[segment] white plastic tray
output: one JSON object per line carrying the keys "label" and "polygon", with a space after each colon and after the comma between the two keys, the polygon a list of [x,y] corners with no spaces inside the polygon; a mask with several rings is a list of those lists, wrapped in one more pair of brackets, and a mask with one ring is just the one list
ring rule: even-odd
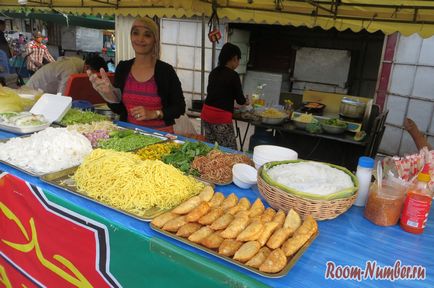
{"label": "white plastic tray", "polygon": [[32,126],[17,126],[1,124],[0,122],[0,129],[5,131],[20,134],[24,134],[31,133],[35,132],[40,131],[50,126],[50,123],[42,124],[44,125]]}

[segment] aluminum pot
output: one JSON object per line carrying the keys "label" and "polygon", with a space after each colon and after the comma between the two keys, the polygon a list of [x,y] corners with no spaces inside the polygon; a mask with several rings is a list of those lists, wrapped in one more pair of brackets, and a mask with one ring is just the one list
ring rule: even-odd
{"label": "aluminum pot", "polygon": [[359,101],[356,99],[348,97],[343,97],[340,104],[340,108],[339,113],[341,116],[355,119],[359,119],[363,118],[366,105],[364,102]]}

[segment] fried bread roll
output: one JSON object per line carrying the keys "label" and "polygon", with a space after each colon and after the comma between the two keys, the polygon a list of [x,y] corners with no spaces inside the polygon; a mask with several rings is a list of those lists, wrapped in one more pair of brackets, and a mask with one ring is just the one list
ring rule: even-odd
{"label": "fried bread roll", "polygon": [[261,221],[256,221],[251,223],[238,235],[236,239],[239,241],[253,241],[258,239],[262,232],[264,228],[264,226]]}
{"label": "fried bread roll", "polygon": [[244,243],[236,252],[233,258],[235,260],[237,260],[243,263],[248,261],[258,252],[260,248],[260,244],[256,241],[251,241]]}
{"label": "fried bread roll", "polygon": [[220,216],[222,216],[224,212],[223,208],[219,207],[215,207],[217,208],[214,208],[206,214],[199,219],[198,222],[203,225],[208,225],[212,223],[217,220]]}
{"label": "fried bread roll", "polygon": [[270,207],[268,209],[267,207],[263,213],[262,213],[261,217],[261,221],[264,223],[271,222],[274,217],[276,213],[276,211]]}
{"label": "fried bread roll", "polygon": [[186,216],[185,215],[181,215],[176,218],[173,219],[164,224],[163,228],[162,229],[166,231],[173,232],[177,232],[180,227],[187,223],[186,218],[185,220]]}
{"label": "fried bread roll", "polygon": [[265,207],[260,198],[257,198],[255,202],[254,202],[250,208],[249,212],[249,216],[252,218],[256,216],[260,215],[264,212],[265,208]]}
{"label": "fried bread roll", "polygon": [[184,214],[188,213],[198,206],[202,201],[200,197],[199,196],[195,196],[191,198],[182,203],[171,211],[174,213],[177,214]]}
{"label": "fried bread roll", "polygon": [[244,230],[246,227],[249,221],[249,218],[247,217],[236,217],[229,225],[221,234],[222,237],[225,238],[236,238],[240,232]]}
{"label": "fried bread roll", "polygon": [[274,215],[276,216],[274,216],[272,221],[278,223],[278,228],[282,227],[284,223],[285,219],[285,215],[286,216],[284,211],[280,210]]}
{"label": "fried bread roll", "polygon": [[300,215],[294,210],[292,209],[291,208],[287,214],[287,216],[285,219],[285,223],[284,221],[283,227],[287,228],[291,228],[294,231],[298,229],[301,226],[302,222]]}
{"label": "fried bread roll", "polygon": [[240,217],[249,217],[249,211],[247,210],[241,210],[243,211],[238,211],[235,215],[234,214],[235,218]]}
{"label": "fried bread roll", "polygon": [[223,215],[213,222],[210,226],[213,230],[219,230],[227,228],[230,223],[234,220],[234,216],[230,214],[223,214]]}
{"label": "fried bread roll", "polygon": [[311,215],[308,215],[305,219],[303,223],[295,232],[294,237],[290,238],[283,244],[282,249],[286,256],[290,256],[297,252],[312,236],[316,233],[318,228],[317,223]]}
{"label": "fried bread roll", "polygon": [[259,268],[262,263],[264,262],[271,252],[271,250],[267,247],[265,246],[260,249],[257,254],[246,263],[246,265],[255,268]]}
{"label": "fried bread roll", "polygon": [[279,248],[288,238],[288,237],[292,236],[292,235],[294,231],[290,228],[286,228],[282,227],[283,228],[280,228],[273,233],[269,239],[266,244],[269,248],[274,249]]}
{"label": "fried bread roll", "polygon": [[250,205],[250,201],[246,198],[244,197],[240,199],[237,205],[228,209],[227,213],[234,215],[238,212],[241,211],[245,211],[249,209],[251,204]]}
{"label": "fried bread roll", "polygon": [[220,236],[221,231],[216,231],[202,240],[201,243],[203,245],[208,248],[213,249],[217,248],[221,245],[224,240],[224,238]]}
{"label": "fried bread roll", "polygon": [[238,197],[233,193],[232,193],[225,199],[224,199],[220,206],[225,210],[229,209],[229,208],[233,207],[237,204],[238,200]]}
{"label": "fried bread roll", "polygon": [[215,207],[220,206],[222,202],[223,202],[225,198],[223,194],[220,192],[215,192],[213,196],[209,203],[211,207]]}
{"label": "fried bread roll", "polygon": [[167,222],[179,216],[179,215],[176,214],[171,212],[167,212],[160,215],[153,219],[151,223],[155,226],[159,228],[163,227]]}
{"label": "fried bread roll", "polygon": [[278,249],[273,250],[268,256],[264,262],[259,266],[259,270],[263,272],[270,273],[275,273],[279,272],[286,266],[287,262],[287,258],[282,250],[283,249],[278,248]]}
{"label": "fried bread roll", "polygon": [[210,210],[211,206],[207,203],[209,202],[201,202],[199,205],[188,213],[185,218],[187,222],[195,222],[197,221]]}
{"label": "fried bread roll", "polygon": [[180,227],[176,234],[178,236],[186,238],[198,230],[203,226],[198,223],[187,223]]}
{"label": "fried bread roll", "polygon": [[261,234],[258,239],[258,243],[259,242],[261,246],[264,246],[270,237],[273,233],[278,227],[279,224],[273,221],[269,222],[264,224],[264,228]]}
{"label": "fried bread roll", "polygon": [[224,240],[219,247],[218,253],[225,256],[232,257],[241,246],[243,243],[243,242],[235,240],[236,239],[224,239]]}
{"label": "fried bread roll", "polygon": [[215,232],[210,228],[208,226],[204,226],[192,234],[188,237],[188,240],[195,243],[199,243],[204,239],[213,233]]}
{"label": "fried bread roll", "polygon": [[282,249],[286,256],[291,256],[297,252],[309,239],[310,238],[308,234],[297,234],[299,235],[295,235],[287,240],[282,246]]}
{"label": "fried bread roll", "polygon": [[206,202],[210,201],[213,197],[214,193],[214,189],[211,186],[207,185],[205,187],[199,195],[198,195],[201,200]]}
{"label": "fried bread roll", "polygon": [[317,223],[315,219],[310,215],[307,215],[302,224],[295,232],[295,234],[309,234],[310,236],[316,233],[318,229]]}

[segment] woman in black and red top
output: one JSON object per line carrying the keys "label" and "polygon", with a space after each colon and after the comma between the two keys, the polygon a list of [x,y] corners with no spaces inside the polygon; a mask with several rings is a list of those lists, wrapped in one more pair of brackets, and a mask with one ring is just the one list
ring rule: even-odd
{"label": "woman in black and red top", "polygon": [[173,67],[159,59],[159,38],[158,27],[152,19],[146,17],[136,19],[133,24],[130,33],[131,41],[136,57],[130,60],[120,62],[116,68],[114,85],[111,84],[104,70],[101,70],[101,77],[88,71],[89,78],[93,86],[108,103],[109,107],[116,113],[120,115],[120,120],[172,133],[174,120],[185,113],[185,102],[180,82]]}
{"label": "woman in black and red top", "polygon": [[237,149],[236,140],[234,129],[232,122],[232,116],[234,109],[234,100],[240,105],[248,104],[246,98],[244,97],[240,79],[238,74],[235,70],[239,65],[241,57],[241,52],[238,46],[230,43],[226,43],[219,54],[218,65],[209,75],[207,91],[207,96],[202,111],[201,115],[207,140],[212,143],[216,142],[222,146]]}

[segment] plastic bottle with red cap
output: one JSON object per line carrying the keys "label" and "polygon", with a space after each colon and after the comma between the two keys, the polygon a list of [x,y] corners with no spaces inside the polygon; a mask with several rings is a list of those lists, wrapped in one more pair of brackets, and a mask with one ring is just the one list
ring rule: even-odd
{"label": "plastic bottle with red cap", "polygon": [[433,196],[431,191],[428,185],[430,181],[430,173],[429,175],[430,168],[429,164],[425,164],[422,171],[418,175],[416,183],[411,186],[407,192],[403,210],[401,215],[400,224],[401,228],[406,231],[412,233],[417,234],[421,234],[424,230],[428,217],[432,201]]}

